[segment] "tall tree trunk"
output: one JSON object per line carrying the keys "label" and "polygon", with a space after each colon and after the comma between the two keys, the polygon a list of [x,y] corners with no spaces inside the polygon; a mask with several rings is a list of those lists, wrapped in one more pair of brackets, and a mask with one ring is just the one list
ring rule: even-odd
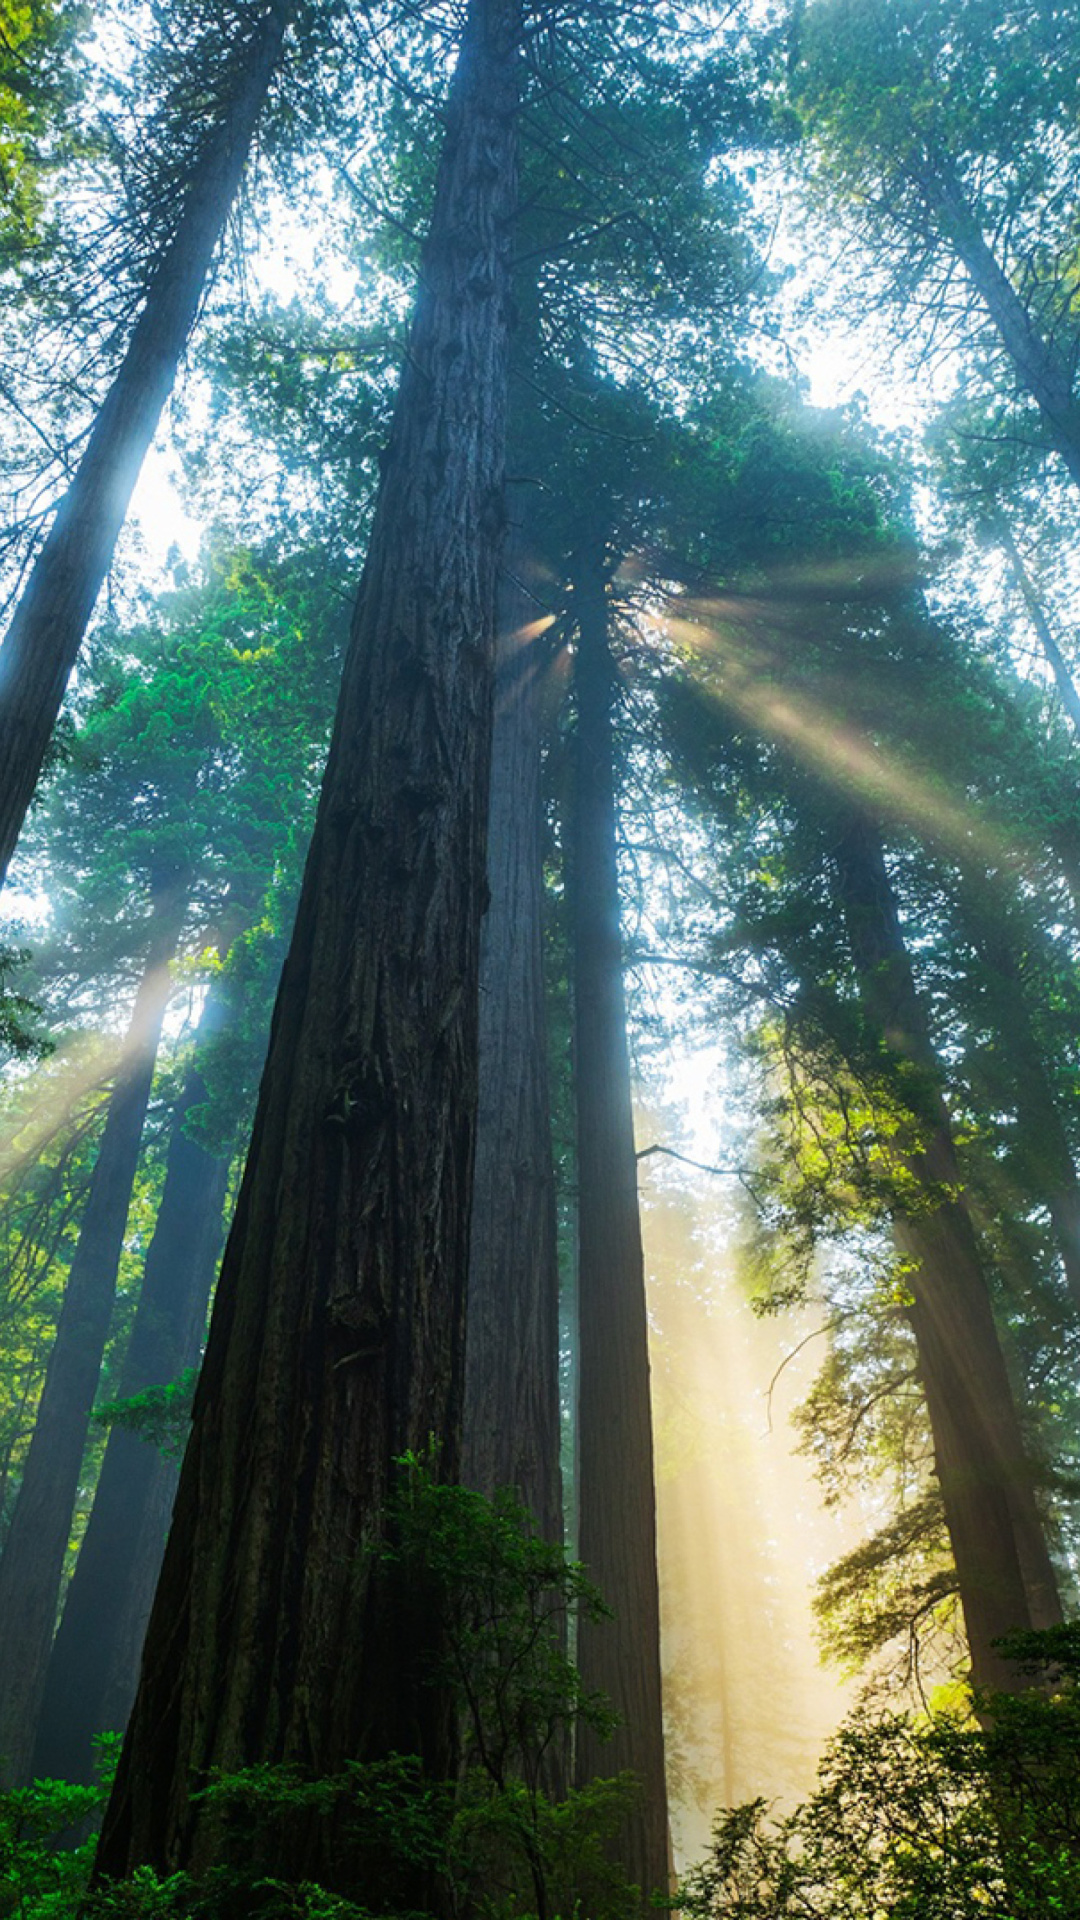
{"label": "tall tree trunk", "polygon": [[559,1295],[555,1192],[549,1109],[543,953],[543,820],[540,779],[540,697],[543,675],[537,644],[545,623],[524,582],[526,550],[518,529],[512,529],[500,591],[488,844],[489,905],[481,938],[479,1036],[479,1094],[470,1250],[462,1478],[485,1493],[511,1486],[534,1515],[546,1539],[562,1538],[559,1384]]}
{"label": "tall tree trunk", "polygon": [[[92,1508],[50,1658],[33,1753],[34,1775],[87,1781],[93,1778],[93,1739],[99,1732],[123,1730],[134,1698],[143,1641],[178,1479],[178,1466],[136,1433],[117,1426],[110,1434]],[[186,1117],[208,1094],[196,1058],[188,1069],[173,1118],[161,1201],[145,1264],[143,1282],[117,1395],[124,1398],[171,1381],[198,1362],[223,1232],[222,1212],[228,1178],[228,1160],[210,1153],[185,1132]],[[200,1026],[201,1041],[219,1026],[219,1004],[212,988]]]}
{"label": "tall tree trunk", "polygon": [[[358,603],[327,774],[275,1017],[251,1149],[219,1286],[170,1538],[150,1624],[140,1686],[99,1851],[98,1872],[123,1874],[139,1863],[200,1868],[214,1855],[218,1816],[197,1793],[212,1768],[286,1759],[321,1776],[349,1759],[390,1750],[423,1751],[430,1766],[444,1766],[446,1715],[410,1684],[411,1664],[438,1626],[388,1595],[390,1579],[376,1551],[397,1455],[438,1442],[445,1474],[459,1466],[465,1296],[475,1116],[479,934],[486,893],[485,850],[496,585],[500,549],[521,0],[472,0],[446,114],[446,133],[413,325]],[[348,1835],[313,1817],[304,1837],[281,1833],[273,1868],[349,1885],[356,1868]]]}
{"label": "tall tree trunk", "polygon": [[575,666],[577,724],[570,872],[573,943],[574,1045],[579,1210],[578,1341],[579,1553],[588,1573],[614,1610],[614,1620],[579,1624],[578,1659],[584,1683],[609,1695],[621,1722],[607,1743],[586,1732],[579,1736],[576,1765],[579,1782],[630,1768],[642,1782],[642,1801],[628,1827],[622,1858],[645,1896],[668,1885],[668,1831],[661,1688],[659,1602],[647,1318],[622,968],[613,757],[614,670],[608,640],[603,548],[582,556],[573,579],[578,639]]}
{"label": "tall tree trunk", "polygon": [[1008,561],[1031,624],[1051,670],[1060,700],[1075,733],[1080,737],[1080,694],[1055,638],[1040,598],[1025,566],[1011,528],[1002,515],[994,520],[994,531]]}
{"label": "tall tree trunk", "polygon": [[173,237],[153,275],[126,352],[99,411],[84,452],[16,608],[0,654],[0,886],[4,880],[85,630],[112,557],[138,475],[176,376],[177,367],[198,312],[215,250],[232,206],[281,49],[290,10],[288,0],[272,0],[248,45],[236,53],[236,87],[223,118],[210,134],[192,177]]}
{"label": "tall tree trunk", "polygon": [[1018,383],[1037,405],[1049,438],[1075,484],[1080,486],[1080,400],[1075,393],[1071,366],[1055,341],[1042,334],[985,237],[954,172],[944,162],[917,172],[916,178],[947,235],[1012,364]]}
{"label": "tall tree trunk", "polygon": [[171,989],[169,964],[176,950],[186,889],[173,881],[156,890],[147,959],[134,1008],[92,1178],[22,1478],[0,1564],[0,1754],[7,1779],[20,1781],[27,1769],[56,1620],[58,1598],[91,1412],[114,1304],[117,1275],[161,1028]]}
{"label": "tall tree trunk", "polygon": [[992,888],[988,894],[968,886],[961,899],[983,971],[992,993],[1000,1048],[1013,1082],[1016,1113],[1020,1126],[1018,1146],[1024,1161],[1023,1187],[1028,1200],[1039,1199],[1046,1205],[1074,1310],[1080,1315],[1080,1185],[1073,1153],[1030,1010],[1031,992],[1007,908]]}
{"label": "tall tree trunk", "polygon": [[923,1144],[905,1157],[919,1196],[919,1205],[893,1214],[898,1245],[909,1260],[910,1310],[975,1679],[978,1685],[1016,1688],[1016,1674],[992,1644],[1009,1630],[1050,1625],[1061,1619],[1060,1603],[1010,1380],[997,1333],[976,1236],[962,1197],[962,1183],[929,1030],[920,1004],[877,831],[865,818],[853,815],[845,823],[834,852],[840,897],[868,1027],[904,1070],[908,1095],[924,1128]]}

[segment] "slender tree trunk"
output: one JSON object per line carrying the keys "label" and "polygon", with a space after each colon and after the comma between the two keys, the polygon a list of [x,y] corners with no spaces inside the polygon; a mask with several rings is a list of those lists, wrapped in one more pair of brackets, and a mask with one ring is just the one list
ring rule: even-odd
{"label": "slender tree trunk", "polygon": [[954,175],[939,168],[919,175],[919,182],[968,276],[1007,353],[1019,383],[1037,405],[1050,439],[1075,484],[1080,485],[1080,401],[1075,393],[1070,365],[1052,339],[1047,339],[1031,317],[1010,278],[990,247]]}
{"label": "slender tree trunk", "polygon": [[1074,1310],[1080,1315],[1080,1184],[1072,1150],[1031,1015],[1029,986],[1009,921],[1008,908],[994,893],[980,897],[967,890],[963,902],[985,977],[992,990],[1000,1047],[1012,1079],[1020,1129],[1019,1148],[1024,1158],[1024,1189],[1028,1199],[1041,1199],[1047,1207]]}
{"label": "slender tree trunk", "polygon": [[1075,733],[1080,737],[1080,694],[1055,638],[1038,594],[1025,566],[1011,529],[1001,516],[994,523],[996,535],[1008,561],[1033,629],[1052,672],[1059,697]]}
{"label": "slender tree trunk", "polygon": [[[479,934],[486,893],[485,850],[496,587],[501,528],[521,0],[472,0],[454,82],[417,305],[358,603],[327,774],[275,1019],[249,1159],[223,1267],[165,1562],[148,1633],[140,1686],[99,1853],[99,1873],[206,1865],[220,1839],[214,1808],[195,1795],[211,1768],[284,1760],[321,1775],[385,1750],[420,1751],[435,1769],[445,1765],[446,1713],[410,1683],[411,1663],[438,1629],[396,1593],[376,1550],[397,1455],[438,1442],[445,1474],[459,1466],[465,1296],[475,1116]],[[349,1835],[314,1817],[302,1839],[291,1828],[276,1839],[272,1869],[351,1886],[357,1868]]]}
{"label": "slender tree trunk", "polygon": [[580,1782],[630,1768],[640,1779],[644,1794],[620,1855],[645,1896],[668,1885],[668,1834],[661,1688],[659,1603],[647,1318],[622,970],[613,759],[614,670],[608,643],[603,549],[584,556],[573,578],[578,637],[575,671],[577,726],[570,874],[573,939],[574,1042],[579,1210],[579,1554],[615,1614],[613,1621],[579,1623],[578,1659],[584,1683],[609,1695],[621,1722],[610,1742],[580,1734],[575,1764]]}
{"label": "slender tree trunk", "polygon": [[[50,1658],[33,1755],[34,1775],[87,1781],[93,1779],[93,1739],[99,1732],[123,1730],[134,1698],[143,1640],[161,1560],[178,1477],[178,1466],[136,1433],[117,1427],[110,1434],[92,1508]],[[209,1299],[221,1246],[228,1160],[209,1153],[185,1132],[186,1117],[208,1094],[196,1059],[188,1070],[174,1114],[160,1207],[146,1259],[142,1289],[117,1394],[124,1398],[172,1380],[199,1361]],[[199,1029],[203,1041],[219,1021],[212,989]]]}
{"label": "slender tree trunk", "polygon": [[559,1300],[555,1192],[549,1109],[543,953],[543,819],[540,780],[540,699],[542,672],[537,643],[545,623],[523,581],[525,546],[517,530],[511,533],[500,593],[488,846],[489,905],[481,939],[479,1038],[479,1095],[470,1251],[462,1479],[487,1493],[510,1486],[531,1510],[548,1540],[562,1540],[559,1384]]}
{"label": "slender tree trunk", "polygon": [[272,0],[248,46],[237,51],[237,83],[225,116],[211,132],[192,178],[174,234],[152,278],[126,352],[98,414],[84,452],[16,608],[0,654],[0,886],[4,880],[81,642],[112,557],[138,475],[176,376],[177,367],[198,312],[215,250],[232,206],[281,49],[290,8],[286,0]]}
{"label": "slender tree trunk", "polygon": [[928,1028],[918,997],[877,832],[864,818],[852,816],[841,833],[835,854],[840,896],[868,1026],[903,1069],[907,1092],[924,1127],[924,1144],[905,1158],[919,1195],[919,1205],[893,1215],[897,1241],[910,1263],[908,1279],[914,1301],[910,1309],[976,1684],[1015,1689],[1017,1675],[995,1650],[994,1641],[1012,1629],[1047,1626],[1061,1619],[1059,1599],[1012,1388],[998,1337],[976,1236],[962,1197],[962,1183]]}
{"label": "slender tree trunk", "polygon": [[19,1782],[27,1769],[55,1625],[58,1599],[90,1416],[113,1309],[118,1268],[162,1024],[171,988],[169,969],[183,917],[184,887],[171,883],[156,892],[147,962],[136,1000],[94,1170],[18,1494],[0,1562],[0,1749],[7,1778]]}

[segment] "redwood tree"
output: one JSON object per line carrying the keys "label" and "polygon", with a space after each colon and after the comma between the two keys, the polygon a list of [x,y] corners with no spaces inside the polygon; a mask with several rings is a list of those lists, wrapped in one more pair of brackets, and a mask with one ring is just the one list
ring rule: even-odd
{"label": "redwood tree", "polygon": [[934,1441],[935,1461],[955,1563],[975,1682],[984,1686],[1014,1687],[1017,1678],[993,1643],[1011,1630],[1054,1625],[1061,1619],[1060,1603],[1011,1384],[999,1340],[977,1240],[963,1197],[963,1185],[926,1019],[920,1005],[878,834],[866,816],[852,812],[837,839],[834,858],[839,897],[871,1037],[895,1063],[922,1119],[922,1140],[905,1156],[916,1203],[896,1206],[893,1228],[909,1262],[910,1317]]}
{"label": "redwood tree", "polygon": [[144,458],[152,440],[205,291],[213,256],[236,196],[255,131],[279,60],[292,7],[289,0],[270,0],[249,36],[240,35],[227,62],[229,77],[224,104],[197,157],[175,225],[152,274],[127,349],[97,415],[84,450],[18,602],[0,654],[0,882],[1,886],[36,785],[71,672],[114,550]]}
{"label": "redwood tree", "polygon": [[570,860],[579,1236],[578,1408],[579,1552],[587,1571],[615,1612],[613,1621],[579,1623],[578,1657],[584,1681],[608,1694],[621,1721],[611,1740],[602,1743],[590,1732],[579,1733],[575,1767],[580,1781],[630,1768],[640,1777],[641,1801],[628,1822],[622,1854],[630,1877],[645,1895],[668,1884],[668,1835],[661,1692],[659,1599],[646,1301],[622,970],[612,720],[616,677],[609,644],[604,546],[598,539],[574,568],[576,741]]}
{"label": "redwood tree", "polygon": [[499,630],[489,816],[488,871],[490,898],[482,933],[479,1028],[479,1098],[470,1249],[463,1478],[486,1493],[512,1486],[550,1540],[562,1539],[559,1384],[559,1301],[554,1174],[549,1110],[543,942],[543,819],[540,780],[540,699],[544,668],[542,611],[527,584],[527,549],[519,531],[510,539],[499,601]]}
{"label": "redwood tree", "polygon": [[[177,1479],[177,1464],[139,1434],[119,1424],[110,1433],[90,1515],[50,1656],[34,1743],[32,1769],[34,1776],[92,1780],[95,1735],[123,1728],[134,1696],[143,1639],[166,1536]],[[147,1254],[138,1305],[118,1385],[118,1397],[127,1398],[171,1381],[198,1363],[223,1231],[222,1215],[229,1159],[211,1152],[185,1130],[188,1116],[208,1095],[197,1057],[187,1071],[173,1115],[161,1202]],[[204,1041],[219,1021],[213,990],[199,1026]]]}
{"label": "redwood tree", "polygon": [[8,1780],[21,1781],[27,1768],[55,1624],[58,1598],[90,1417],[114,1304],[118,1269],[162,1025],[172,987],[169,964],[176,950],[187,896],[186,878],[171,871],[157,875],[146,960],[113,1090],[22,1477],[0,1561],[0,1617],[5,1623],[0,1649],[0,1763]]}
{"label": "redwood tree", "polygon": [[[446,131],[413,323],[356,612],[336,726],[234,1227],[226,1251],[173,1526],[144,1653],[142,1679],[99,1849],[99,1872],[206,1864],[215,1851],[215,1814],[197,1791],[211,1768],[285,1759],[321,1775],[353,1757],[405,1748],[442,1764],[441,1723],[408,1683],[409,1636],[424,1627],[389,1602],[377,1543],[397,1455],[439,1441],[441,1471],[457,1468],[475,1104],[479,929],[486,895],[485,848],[495,594],[502,522],[502,477],[509,327],[508,268],[516,190],[515,129],[521,30],[520,0],[472,0],[446,112]],[[354,1870],[348,1835],[314,1819],[304,1837],[281,1835],[274,1864],[338,1884]]]}

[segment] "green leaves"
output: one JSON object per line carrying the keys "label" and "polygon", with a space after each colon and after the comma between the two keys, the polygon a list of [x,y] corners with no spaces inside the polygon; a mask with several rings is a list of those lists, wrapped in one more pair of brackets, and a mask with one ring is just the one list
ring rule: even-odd
{"label": "green leaves", "polygon": [[468,1488],[438,1483],[425,1462],[408,1455],[402,1461],[403,1482],[392,1508],[387,1563],[400,1569],[411,1589],[418,1582],[443,1629],[443,1648],[430,1677],[452,1688],[464,1701],[467,1746],[473,1759],[499,1788],[516,1775],[536,1792],[555,1742],[577,1721],[603,1732],[612,1725],[610,1709],[601,1697],[586,1691],[566,1650],[570,1614],[600,1619],[609,1611],[579,1565],[568,1561],[562,1547],[539,1538],[527,1513],[508,1492],[489,1500]]}
{"label": "green leaves", "polygon": [[1041,1683],[1018,1695],[992,1695],[980,1701],[981,1727],[963,1712],[936,1711],[916,1719],[901,1715],[861,1715],[847,1723],[825,1753],[815,1794],[785,1820],[769,1822],[763,1800],[719,1815],[709,1856],[684,1880],[679,1908],[694,1920],[875,1920],[886,1913],[894,1920],[1044,1920],[1076,1913],[1080,1894],[1080,1799],[1077,1789],[1080,1731],[1076,1628],[1015,1637],[1006,1645],[1013,1656],[1029,1660]]}
{"label": "green leaves", "polygon": [[181,1457],[186,1442],[198,1371],[195,1367],[185,1370],[175,1381],[149,1387],[134,1395],[97,1404],[91,1416],[96,1424],[107,1427],[120,1426],[134,1433],[174,1460]]}

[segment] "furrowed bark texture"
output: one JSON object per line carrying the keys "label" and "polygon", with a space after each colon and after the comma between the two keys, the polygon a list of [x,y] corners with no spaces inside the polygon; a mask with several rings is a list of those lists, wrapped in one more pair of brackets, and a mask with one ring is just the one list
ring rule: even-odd
{"label": "furrowed bark texture", "polygon": [[659,1602],[647,1318],[622,970],[613,759],[614,669],[608,643],[604,572],[597,556],[581,561],[573,579],[578,635],[575,671],[577,726],[570,874],[573,939],[574,1041],[579,1202],[579,1553],[589,1575],[615,1612],[614,1620],[579,1623],[578,1660],[585,1684],[607,1693],[622,1721],[610,1742],[580,1732],[575,1760],[578,1782],[630,1768],[642,1781],[642,1803],[630,1818],[620,1856],[645,1896],[668,1885],[668,1832],[661,1688]]}
{"label": "furrowed bark texture", "polygon": [[[516,0],[473,0],[453,87],[415,318],[358,602],[334,738],[292,943],[279,995],[249,1160],[223,1265],[169,1543],[147,1638],[140,1687],[100,1847],[98,1872],[122,1875],[138,1863],[201,1868],[215,1853],[215,1813],[192,1795],[213,1768],[284,1759],[326,1775],[347,1759],[399,1748],[441,1763],[432,1713],[407,1682],[411,1641],[436,1627],[387,1602],[387,1580],[373,1554],[397,1454],[441,1441],[440,1470],[457,1469],[475,1105],[479,929],[486,896],[485,852],[495,598],[500,540],[520,8]],[[353,1871],[348,1837],[314,1821],[297,1858],[285,1837],[273,1864],[340,1885]]]}
{"label": "furrowed bark texture", "polygon": [[[179,1465],[137,1434],[118,1425],[110,1434],[92,1508],[50,1658],[33,1754],[34,1776],[90,1781],[94,1776],[93,1737],[104,1730],[123,1731],[134,1697],[143,1642],[176,1489]],[[185,1116],[208,1095],[196,1061],[188,1071],[174,1114],[160,1207],[146,1258],[142,1288],[117,1393],[122,1398],[171,1381],[198,1362],[223,1231],[222,1213],[228,1178],[228,1161],[210,1154],[184,1131]],[[203,1037],[214,1022],[213,994],[199,1026]]]}
{"label": "furrowed bark texture", "polygon": [[0,1760],[7,1780],[21,1782],[26,1776],[54,1630],[60,1586],[89,1424],[114,1303],[118,1268],[162,1024],[172,986],[168,966],[175,952],[183,911],[184,889],[169,886],[157,895],[151,924],[150,945],[106,1119],[21,1482],[0,1562]]}
{"label": "furrowed bark texture", "polygon": [[281,51],[290,7],[280,0],[268,9],[251,43],[237,58],[237,83],[227,114],[211,134],[192,180],[174,235],[153,276],[123,360],[98,413],[83,454],[18,603],[0,654],[0,887],[4,881],[86,627],[109,566],[139,473],[175,379],[178,364],[196,318],[214,253],[236,195],[258,121]]}
{"label": "furrowed bark texture", "polygon": [[924,1147],[906,1161],[927,1205],[893,1217],[898,1244],[911,1261],[912,1322],[976,1684],[1016,1690],[1017,1674],[993,1647],[994,1640],[1014,1629],[1047,1626],[1061,1620],[1060,1603],[1011,1384],[996,1328],[976,1236],[961,1195],[962,1184],[929,1031],[919,1002],[879,838],[867,820],[853,817],[846,825],[835,850],[841,905],[857,970],[864,1014],[889,1052],[919,1075],[929,1125]]}
{"label": "furrowed bark texture", "polygon": [[479,1094],[470,1252],[462,1478],[486,1494],[510,1486],[535,1516],[546,1539],[562,1541],[559,1382],[559,1299],[555,1189],[549,1109],[543,955],[543,823],[540,778],[540,698],[542,674],[537,644],[544,623],[524,581],[525,547],[518,531],[511,532],[500,593],[488,843],[489,906],[481,940],[479,1035]]}

